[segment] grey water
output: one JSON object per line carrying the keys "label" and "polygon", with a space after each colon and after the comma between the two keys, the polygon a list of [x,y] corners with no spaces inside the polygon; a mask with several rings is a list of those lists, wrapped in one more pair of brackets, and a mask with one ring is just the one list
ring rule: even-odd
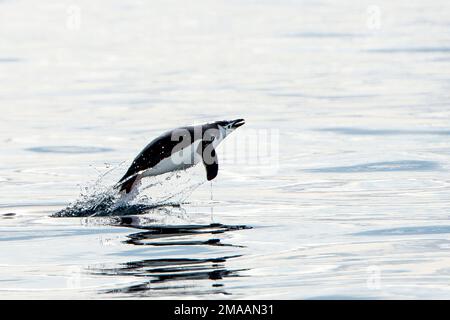
{"label": "grey water", "polygon": [[[343,299],[449,298],[450,246],[450,50],[450,5],[445,1],[295,1],[291,0],[239,1],[52,1],[0,1],[0,298],[41,299],[124,299],[135,298],[162,299]],[[108,194],[109,187],[123,174],[128,164],[150,140],[167,130],[184,125],[244,117],[247,123],[219,146],[219,176],[211,185],[202,181],[203,168],[159,182],[139,195],[136,203],[120,214],[54,215],[87,195]],[[253,137],[258,143],[256,150],[248,140]],[[166,205],[150,206],[161,198]]]}

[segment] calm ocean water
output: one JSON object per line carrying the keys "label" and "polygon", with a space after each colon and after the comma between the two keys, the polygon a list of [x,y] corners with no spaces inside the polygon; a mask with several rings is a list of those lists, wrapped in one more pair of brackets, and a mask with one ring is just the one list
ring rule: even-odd
{"label": "calm ocean water", "polygon": [[[449,298],[450,250],[450,7],[447,1],[299,1],[290,0],[244,1],[94,1],[5,1],[0,1],[0,298],[226,298],[314,299],[327,298]],[[223,143],[218,152],[221,163],[219,176],[212,184],[204,183],[179,207],[166,207],[129,217],[49,217],[86,193],[107,187],[123,174],[129,161],[153,138],[166,130],[188,124],[244,117],[248,122]],[[235,148],[245,136],[257,136],[260,147],[237,162]],[[188,185],[189,180],[163,186],[163,194]],[[259,160],[259,155],[266,146],[272,146],[268,163]],[[110,170],[105,179],[92,189],[93,182]]]}

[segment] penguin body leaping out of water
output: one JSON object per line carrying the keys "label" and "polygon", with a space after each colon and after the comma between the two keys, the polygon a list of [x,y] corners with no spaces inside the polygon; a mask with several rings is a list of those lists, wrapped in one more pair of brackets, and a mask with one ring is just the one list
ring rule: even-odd
{"label": "penguin body leaping out of water", "polygon": [[230,121],[219,121],[202,125],[183,127],[169,131],[161,135],[148,144],[139,154],[134,160],[132,164],[126,173],[120,180],[116,186],[121,193],[128,194],[137,188],[143,178],[180,170],[183,170],[203,162],[206,170],[206,176],[208,181],[212,180],[218,175],[218,158],[215,149],[229,134],[239,127],[245,124],[244,118]]}

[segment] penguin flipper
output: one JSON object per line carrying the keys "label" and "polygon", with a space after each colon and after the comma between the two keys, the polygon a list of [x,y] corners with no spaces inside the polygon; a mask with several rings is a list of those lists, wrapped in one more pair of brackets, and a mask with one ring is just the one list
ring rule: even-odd
{"label": "penguin flipper", "polygon": [[218,162],[218,158],[214,148],[213,148],[211,144],[210,147],[212,148],[206,147],[203,154],[203,162],[206,169],[207,176],[207,180],[210,181],[214,179],[218,174],[219,167]]}
{"label": "penguin flipper", "polygon": [[218,168],[219,168],[217,163],[209,165],[204,164],[206,165],[205,166],[207,174],[207,180],[210,181],[217,177],[218,172]]}

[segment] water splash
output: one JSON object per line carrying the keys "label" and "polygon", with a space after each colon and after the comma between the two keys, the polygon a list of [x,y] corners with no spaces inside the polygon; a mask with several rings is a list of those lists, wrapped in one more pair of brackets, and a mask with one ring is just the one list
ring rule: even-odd
{"label": "water splash", "polygon": [[153,177],[144,178],[140,187],[133,193],[126,195],[121,194],[114,184],[105,182],[113,176],[113,172],[124,165],[122,164],[112,168],[106,167],[107,170],[103,173],[97,170],[99,176],[94,182],[90,183],[82,188],[79,199],[72,203],[66,208],[52,215],[54,217],[84,217],[121,216],[141,214],[158,207],[167,206],[177,207],[184,203],[194,190],[201,186],[206,180],[203,166],[197,166],[184,170],[164,174]]}

